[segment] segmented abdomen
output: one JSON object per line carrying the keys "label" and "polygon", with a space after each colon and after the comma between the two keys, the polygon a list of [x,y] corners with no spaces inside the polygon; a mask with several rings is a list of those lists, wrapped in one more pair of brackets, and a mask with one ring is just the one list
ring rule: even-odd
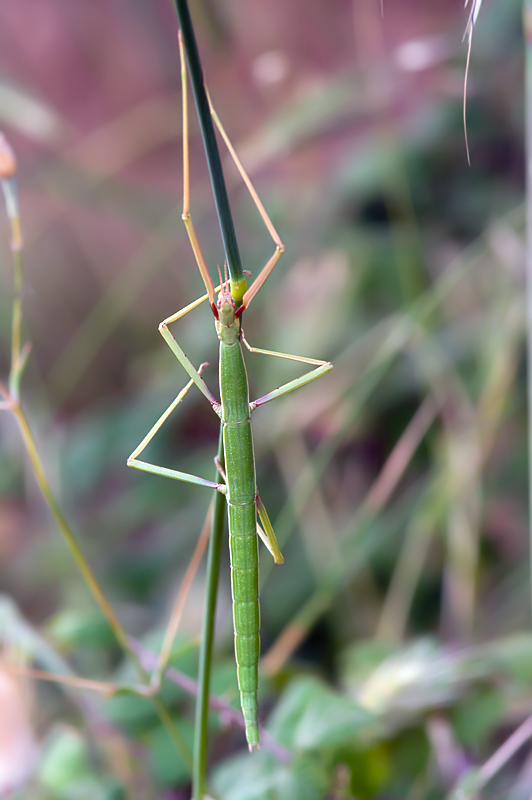
{"label": "segmented abdomen", "polygon": [[256,527],[255,482],[252,435],[249,419],[239,423],[229,422],[224,425],[224,441],[228,489],[227,498],[229,513],[229,532],[235,649],[238,683],[246,729],[246,736],[250,747],[258,746],[259,740],[257,718],[258,664],[260,648],[259,627],[258,553]]}
{"label": "segmented abdomen", "polygon": [[255,514],[255,502],[242,506],[229,504],[231,575],[233,603],[233,613],[238,684],[241,698],[241,704],[246,727],[246,736],[250,747],[258,746],[259,741],[257,713],[258,664],[260,647],[259,629],[260,625],[259,610],[258,560]]}

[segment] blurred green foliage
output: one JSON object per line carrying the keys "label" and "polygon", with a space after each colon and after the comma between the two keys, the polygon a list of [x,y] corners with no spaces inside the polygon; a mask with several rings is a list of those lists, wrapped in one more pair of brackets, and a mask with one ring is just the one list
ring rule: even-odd
{"label": "blurred green foliage", "polygon": [[[229,709],[238,710],[227,553],[221,578],[213,691],[228,707],[212,713],[210,793],[217,800],[431,800],[472,798],[484,764],[532,710],[527,498],[522,97],[523,51],[518,0],[484,4],[473,42],[468,108],[471,168],[467,168],[461,109],[465,54],[460,42],[466,16],[447,2],[383,4],[355,0],[204,3],[192,9],[208,81],[216,107],[287,247],[287,254],[245,317],[246,337],[255,346],[332,360],[332,374],[253,415],[258,482],[285,556],[282,569],[261,553],[262,672],[259,704],[267,733],[260,754],[243,754],[244,738]],[[0,12],[0,117],[17,151],[25,244],[24,322],[34,346],[21,391],[51,482],[108,597],[128,632],[155,653],[201,529],[209,498],[203,489],[126,470],[125,459],[186,381],[179,366],[156,332],[158,322],[200,294],[201,285],[180,217],[180,139],[178,58],[172,9],[161,3],[75,9],[50,1],[41,6],[50,39],[39,43],[15,5]],[[6,646],[20,648],[40,669],[125,685],[135,682],[106,623],[101,620],[34,484],[13,421],[5,412],[0,417],[0,628]],[[24,800],[56,798],[188,798],[190,777],[148,702],[123,689],[113,698],[40,682],[33,687],[32,720],[40,746],[34,771],[12,796]],[[205,399],[191,393],[150,447],[149,460],[209,477],[219,426]],[[209,266],[223,258],[197,126],[192,118],[192,215]],[[256,274],[273,247],[231,164],[226,164],[232,206],[244,265]],[[201,308],[177,325],[174,333],[193,362],[211,361],[204,377],[215,392],[217,343],[209,309]],[[194,678],[203,599],[202,567],[188,600],[172,663],[182,677]],[[504,765],[479,796],[517,800],[530,796],[530,763],[526,747]],[[0,226],[0,372],[8,372],[12,275],[7,228]],[[246,358],[253,397],[298,374],[295,367],[258,355]],[[193,698],[166,679],[162,694],[187,742],[192,738]]]}

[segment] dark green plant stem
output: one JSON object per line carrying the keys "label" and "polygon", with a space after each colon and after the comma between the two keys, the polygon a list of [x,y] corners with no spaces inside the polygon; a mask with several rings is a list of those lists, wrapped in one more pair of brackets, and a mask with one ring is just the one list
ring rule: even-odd
{"label": "dark green plant stem", "polygon": [[214,196],[231,282],[242,282],[244,277],[220,158],[213,122],[205,89],[203,75],[196,42],[188,7],[186,0],[175,0],[176,9],[183,40],[187,63],[206,154]]}
{"label": "dark green plant stem", "polygon": [[[192,800],[203,800],[205,788],[207,745],[207,730],[209,703],[210,683],[217,592],[226,506],[225,496],[215,490],[212,516],[211,533],[209,543],[206,582],[206,593],[203,626],[199,657],[198,690],[196,705],[194,751]],[[223,428],[221,424],[219,438],[218,457],[220,465],[224,468]],[[214,480],[219,481],[218,468]]]}
{"label": "dark green plant stem", "polygon": [[[196,42],[188,7],[186,0],[175,0],[175,4],[204,145],[231,283],[243,283],[244,277],[216,137]],[[193,800],[203,800],[205,789],[207,746],[207,728],[216,600],[218,584],[220,559],[226,504],[225,497],[215,491],[211,532],[208,556],[206,593],[203,630],[201,642],[195,726],[193,778]],[[220,465],[224,465],[223,431],[220,427],[218,458]],[[214,480],[219,480],[218,470]]]}

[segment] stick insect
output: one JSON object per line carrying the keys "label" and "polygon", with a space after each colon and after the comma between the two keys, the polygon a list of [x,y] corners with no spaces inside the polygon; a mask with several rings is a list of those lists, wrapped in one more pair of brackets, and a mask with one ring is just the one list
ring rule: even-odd
{"label": "stick insect", "polygon": [[[250,194],[275,244],[275,251],[250,287],[233,284],[220,274],[220,286],[215,289],[203,256],[192,221],[189,208],[189,167],[187,73],[181,34],[179,38],[182,82],[183,122],[183,220],[207,293],[160,323],[159,332],[191,379],[154,425],[126,462],[129,466],[159,475],[215,489],[226,496],[228,507],[235,649],[238,683],[249,751],[259,747],[259,734],[257,717],[257,700],[259,644],[258,536],[262,539],[277,564],[283,561],[268,514],[257,490],[251,425],[250,418],[255,409],[306,384],[331,370],[332,366],[329,362],[255,348],[247,342],[242,326],[242,315],[274,269],[284,252],[284,246],[238,157],[209,99],[211,115]],[[225,460],[225,470],[217,463],[221,482],[214,482],[201,477],[139,460],[139,456],[169,416],[180,403],[193,384],[198,387],[222,422]],[[195,368],[169,330],[170,325],[200,305],[207,299],[214,316],[219,345],[220,402],[215,398],[201,377],[207,363]],[[252,353],[274,356],[313,366],[310,371],[251,402],[249,398],[248,382],[242,349],[242,344]]]}

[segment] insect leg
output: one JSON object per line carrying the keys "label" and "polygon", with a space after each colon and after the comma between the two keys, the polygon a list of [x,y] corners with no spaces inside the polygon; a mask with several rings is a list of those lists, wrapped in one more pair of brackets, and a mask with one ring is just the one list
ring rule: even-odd
{"label": "insect leg", "polygon": [[211,404],[215,412],[220,416],[220,405],[201,377],[199,371],[196,370],[168,328],[168,325],[172,323],[187,313],[208,297],[208,295],[204,295],[196,301],[170,317],[162,321],[159,326],[159,331],[170,348],[190,377]]}
{"label": "insect leg", "polygon": [[241,303],[242,310],[247,307],[266,281],[285,251],[285,246],[282,241],[263,205],[226,132],[213,106],[207,87],[206,91],[213,120],[218,129],[243,180],[275,244],[275,251],[262,270],[252,284],[245,292],[241,298],[233,294],[236,304]]}
{"label": "insect leg", "polygon": [[[192,386],[194,381],[190,380],[164,412],[141,442],[127,460],[127,464],[132,467],[155,474],[216,489],[224,493],[226,492],[225,484],[220,484],[197,476],[166,468],[139,460],[138,457],[155,435]],[[205,364],[202,364],[197,372],[198,378],[201,380],[200,376]]]}
{"label": "insect leg", "polygon": [[315,368],[296,379],[285,384],[250,403],[251,412],[259,406],[286,394],[314,380],[324,374],[330,371],[333,367],[331,363],[326,361],[272,351],[252,347],[246,340],[243,331],[240,338],[249,351],[253,353],[264,354],[315,366]]}
{"label": "insect leg", "polygon": [[273,557],[276,564],[280,564],[284,563],[284,559],[279,548],[273,528],[265,507],[258,493],[256,497],[257,511],[264,529],[257,525],[257,531],[261,539]]}
{"label": "insect leg", "polygon": [[217,455],[214,459],[215,464],[225,483],[227,484],[227,477],[224,469],[221,464],[219,459]]}

